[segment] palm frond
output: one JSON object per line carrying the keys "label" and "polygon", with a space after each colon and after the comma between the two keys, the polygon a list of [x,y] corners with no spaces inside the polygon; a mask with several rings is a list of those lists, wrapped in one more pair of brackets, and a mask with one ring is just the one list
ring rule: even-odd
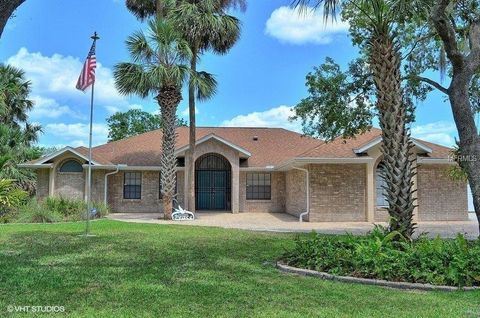
{"label": "palm frond", "polygon": [[212,97],[216,94],[218,84],[215,78],[215,76],[207,72],[202,71],[191,74],[190,85],[194,86],[196,93],[196,98],[201,101],[210,99]]}

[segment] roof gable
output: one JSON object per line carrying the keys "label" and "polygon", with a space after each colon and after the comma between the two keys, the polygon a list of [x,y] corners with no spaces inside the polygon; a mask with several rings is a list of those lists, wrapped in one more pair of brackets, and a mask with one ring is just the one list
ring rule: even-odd
{"label": "roof gable", "polygon": [[[240,158],[247,158],[251,157],[252,154],[247,150],[223,138],[218,136],[213,133],[210,134],[205,136],[201,138],[196,141],[196,145],[199,145],[210,140],[215,140],[226,145],[231,148],[235,149],[236,150],[240,153]],[[190,148],[189,144],[186,145],[176,150],[176,155],[180,155],[186,153],[184,152]]]}

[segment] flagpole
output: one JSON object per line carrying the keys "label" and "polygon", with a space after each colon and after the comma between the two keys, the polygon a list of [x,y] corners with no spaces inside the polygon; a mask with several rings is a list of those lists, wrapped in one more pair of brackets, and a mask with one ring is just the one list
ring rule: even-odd
{"label": "flagpole", "polygon": [[[88,185],[87,190],[87,208],[86,229],[85,234],[86,236],[90,235],[90,220],[92,208],[91,192],[92,180],[92,147],[93,125],[93,112],[95,84],[95,79],[91,86],[91,92],[90,115],[89,138],[89,146],[88,169],[88,174],[87,181]],[[95,34],[91,37],[93,40],[94,45],[99,38],[96,32],[93,33]]]}

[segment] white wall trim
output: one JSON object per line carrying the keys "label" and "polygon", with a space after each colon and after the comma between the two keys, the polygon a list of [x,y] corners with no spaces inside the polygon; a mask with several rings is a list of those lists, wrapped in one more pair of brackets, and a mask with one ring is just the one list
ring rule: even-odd
{"label": "white wall trim", "polygon": [[[365,153],[366,152],[373,147],[381,143],[382,141],[382,137],[380,136],[362,146],[353,150],[357,154]],[[412,138],[412,143],[418,148],[426,152],[427,153],[432,153],[432,149],[420,142]]]}
{"label": "white wall trim", "polygon": [[[196,145],[202,144],[203,143],[211,139],[214,139],[240,152],[240,154],[244,156],[239,156],[242,158],[247,158],[251,157],[251,153],[247,150],[224,139],[214,134],[209,134],[196,141]],[[189,145],[185,145],[175,151],[175,155],[183,154],[183,153],[189,149]]]}

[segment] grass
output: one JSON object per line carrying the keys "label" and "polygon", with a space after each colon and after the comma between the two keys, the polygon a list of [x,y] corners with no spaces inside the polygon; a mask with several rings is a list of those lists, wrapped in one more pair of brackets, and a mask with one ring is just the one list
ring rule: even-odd
{"label": "grass", "polygon": [[[287,248],[293,248],[293,234],[262,233],[214,228],[167,225],[133,224],[102,220],[91,223],[97,237],[83,238],[78,236],[84,228],[83,223],[34,225],[14,224],[0,226],[0,317],[8,316],[7,305],[34,306],[56,305],[65,307],[65,313],[56,316],[83,317],[379,317],[480,317],[480,292],[418,292],[393,290],[376,287],[325,281],[281,273],[274,268],[273,262]],[[17,313],[17,317],[34,316],[33,314]]]}

